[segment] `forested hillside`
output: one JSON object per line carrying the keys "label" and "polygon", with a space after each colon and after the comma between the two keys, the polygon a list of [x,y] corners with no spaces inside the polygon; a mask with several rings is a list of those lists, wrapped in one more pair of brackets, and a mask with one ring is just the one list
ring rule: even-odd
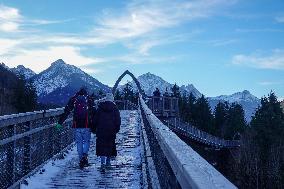
{"label": "forested hillside", "polygon": [[35,110],[37,103],[36,91],[32,84],[26,82],[23,76],[18,77],[13,73],[5,68],[4,66],[0,65],[0,115],[23,112],[31,111]]}

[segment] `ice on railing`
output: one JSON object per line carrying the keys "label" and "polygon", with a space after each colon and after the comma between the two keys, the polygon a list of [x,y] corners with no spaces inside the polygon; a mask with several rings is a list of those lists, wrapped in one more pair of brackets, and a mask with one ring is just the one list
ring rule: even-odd
{"label": "ice on railing", "polygon": [[140,96],[141,105],[151,126],[157,137],[160,145],[164,152],[172,168],[180,183],[184,183],[186,187],[195,188],[224,188],[228,189],[236,187],[219,172],[211,165],[189,146],[184,142],[158,119],[147,106]]}

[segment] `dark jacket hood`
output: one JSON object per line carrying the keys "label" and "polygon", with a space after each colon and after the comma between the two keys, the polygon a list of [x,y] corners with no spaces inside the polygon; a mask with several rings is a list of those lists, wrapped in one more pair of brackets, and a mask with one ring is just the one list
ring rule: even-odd
{"label": "dark jacket hood", "polygon": [[106,102],[101,102],[98,107],[105,112],[111,112],[115,110],[116,108],[116,106],[113,102],[109,101],[104,101]]}

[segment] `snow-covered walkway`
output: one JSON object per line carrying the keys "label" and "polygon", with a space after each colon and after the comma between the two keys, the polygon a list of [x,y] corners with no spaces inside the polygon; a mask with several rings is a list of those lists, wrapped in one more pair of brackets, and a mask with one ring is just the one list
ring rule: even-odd
{"label": "snow-covered walkway", "polygon": [[99,188],[141,188],[142,178],[142,165],[140,141],[139,116],[138,111],[121,111],[122,125],[116,141],[117,143],[118,155],[115,160],[112,161],[112,166],[104,172],[101,172],[100,167],[100,160],[95,154],[95,136],[92,136],[91,147],[89,154],[89,161],[92,165],[81,171],[78,167],[78,159],[75,146],[72,148],[63,160],[50,161],[37,173],[33,176],[27,179],[27,183],[21,185],[21,188],[43,189],[44,188]]}

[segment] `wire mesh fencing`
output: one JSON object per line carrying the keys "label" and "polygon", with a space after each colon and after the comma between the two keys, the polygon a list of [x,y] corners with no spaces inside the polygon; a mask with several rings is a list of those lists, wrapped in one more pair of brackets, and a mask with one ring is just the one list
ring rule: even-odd
{"label": "wire mesh fencing", "polygon": [[180,118],[170,118],[163,120],[165,124],[166,125],[171,129],[176,132],[180,134],[195,140],[202,143],[219,148],[235,148],[240,146],[240,141],[238,140],[226,140],[212,135],[199,129],[188,123],[183,122]]}
{"label": "wire mesh fencing", "polygon": [[72,119],[70,116],[63,125],[63,129],[59,130],[55,129],[55,124],[58,121],[59,115],[63,113],[63,108],[59,109],[55,109],[46,111],[41,111],[24,113],[5,116],[0,116],[0,188],[4,189],[16,184],[18,182],[26,175],[69,145],[74,141],[73,132],[71,125]]}

